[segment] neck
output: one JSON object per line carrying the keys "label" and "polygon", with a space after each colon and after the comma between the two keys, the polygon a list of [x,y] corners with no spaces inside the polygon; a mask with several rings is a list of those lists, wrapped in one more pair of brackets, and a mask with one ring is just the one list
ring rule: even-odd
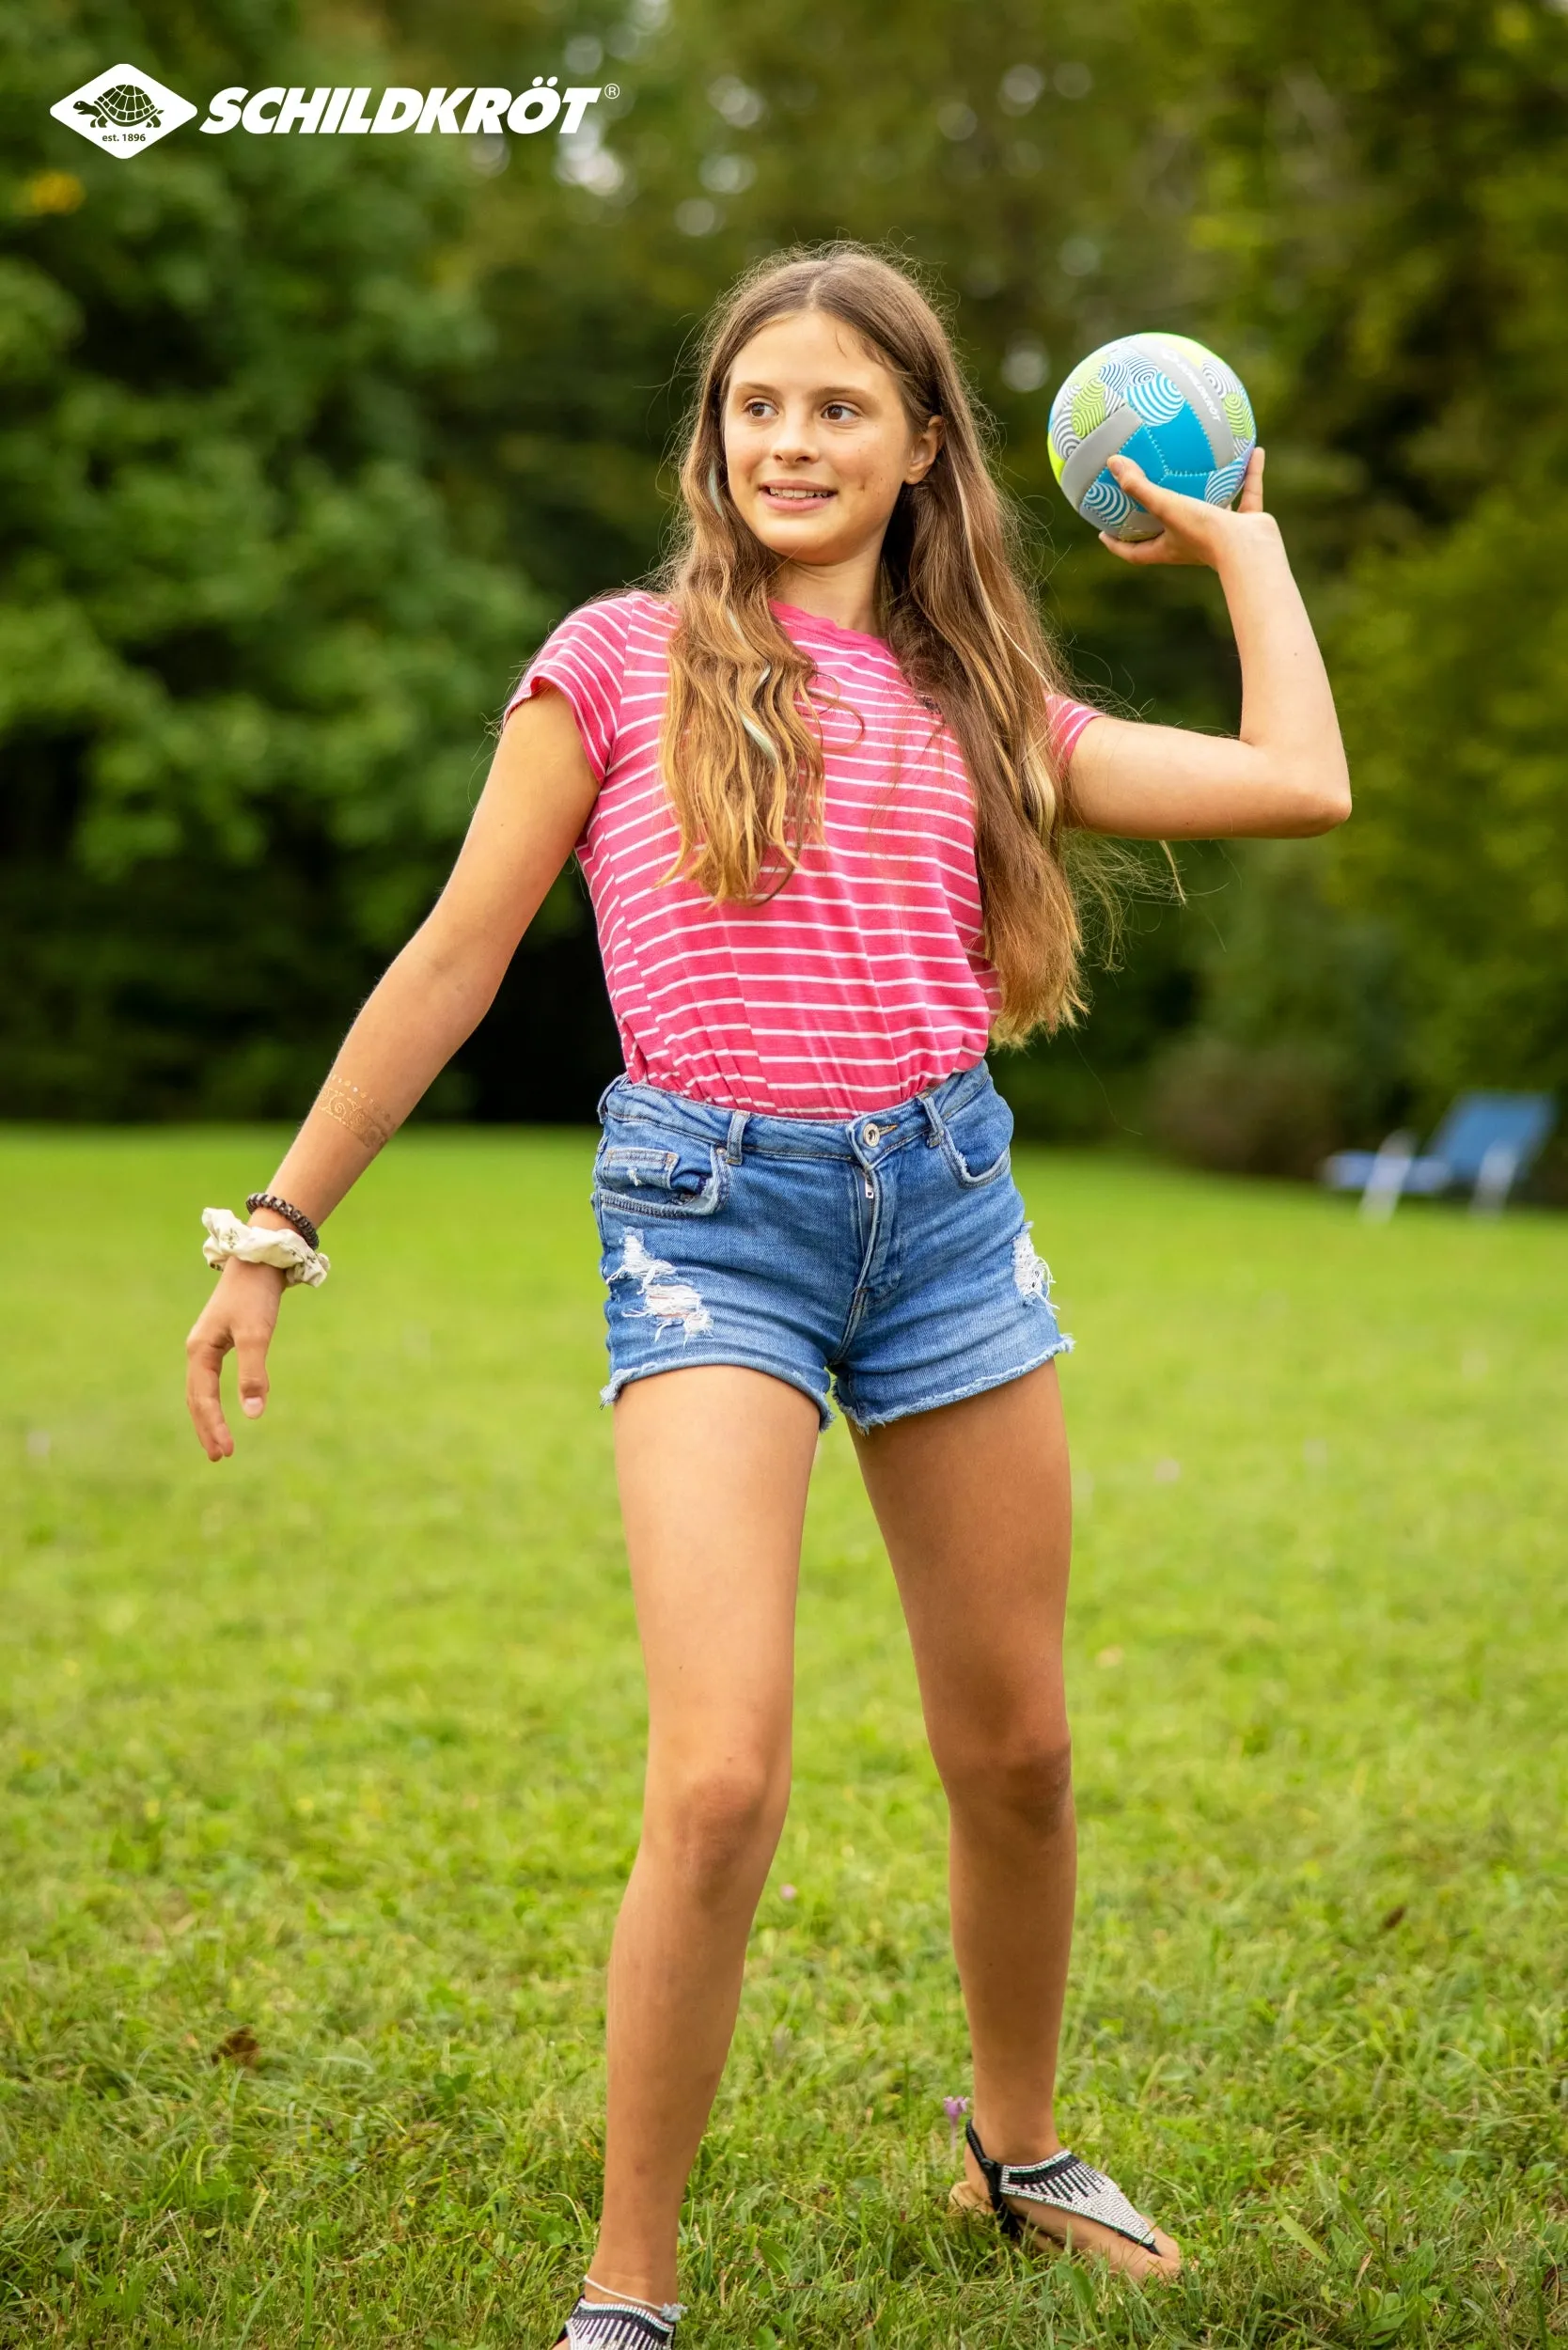
{"label": "neck", "polygon": [[876,587],[881,544],[837,563],[817,566],[790,562],[782,563],[769,585],[774,599],[850,630],[870,634],[877,631]]}

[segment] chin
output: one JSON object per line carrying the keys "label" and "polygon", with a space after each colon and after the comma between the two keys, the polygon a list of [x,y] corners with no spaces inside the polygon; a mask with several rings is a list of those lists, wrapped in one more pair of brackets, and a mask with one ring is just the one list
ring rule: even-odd
{"label": "chin", "polygon": [[754,536],[772,552],[810,560],[831,559],[834,532],[823,529],[821,518],[790,517],[760,503],[752,511],[742,509],[744,518]]}
{"label": "chin", "polygon": [[832,562],[841,554],[836,534],[783,521],[767,511],[749,525],[754,534],[770,551],[791,559],[812,563]]}

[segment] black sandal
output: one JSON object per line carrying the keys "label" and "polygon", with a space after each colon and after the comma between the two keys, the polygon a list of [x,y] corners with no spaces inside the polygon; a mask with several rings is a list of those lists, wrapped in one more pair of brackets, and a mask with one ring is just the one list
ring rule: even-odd
{"label": "black sandal", "polygon": [[[1009,2196],[1097,2223],[1159,2257],[1160,2249],[1152,2222],[1137,2211],[1116,2183],[1065,2150],[1040,2163],[1015,2167],[988,2157],[971,2123],[965,2123],[965,2139],[983,2175],[993,2208],[1007,2236],[1014,2241],[1047,2232],[1031,2228],[1006,2200]],[[951,2197],[956,2207],[970,2207],[972,2193],[962,2181]]]}
{"label": "black sandal", "polygon": [[[659,2305],[621,2295],[594,2302],[580,2295],[557,2341],[557,2350],[565,2344],[568,2350],[667,2350],[673,2341],[676,2322],[684,2312],[681,2303]],[[608,2290],[595,2285],[596,2292]]]}

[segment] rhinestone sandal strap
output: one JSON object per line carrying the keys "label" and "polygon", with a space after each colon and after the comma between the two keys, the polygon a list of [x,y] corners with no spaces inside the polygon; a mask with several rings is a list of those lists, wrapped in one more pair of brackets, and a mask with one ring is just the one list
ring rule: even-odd
{"label": "rhinestone sandal strap", "polygon": [[590,2301],[581,2296],[567,2320],[565,2341],[572,2350],[667,2350],[673,2340],[676,2321],[682,2313],[682,2304],[655,2306],[627,2301]]}
{"label": "rhinestone sandal strap", "polygon": [[1116,2183],[1065,2149],[1045,2162],[1027,2166],[998,2165],[998,2192],[1093,2221],[1150,2250],[1158,2250],[1152,2222],[1136,2209]]}

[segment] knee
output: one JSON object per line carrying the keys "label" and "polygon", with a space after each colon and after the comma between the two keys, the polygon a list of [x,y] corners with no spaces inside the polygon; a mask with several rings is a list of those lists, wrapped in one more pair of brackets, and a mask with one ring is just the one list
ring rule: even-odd
{"label": "knee", "polygon": [[645,1835],[694,1900],[720,1901],[761,1880],[770,1862],[782,1825],[788,1795],[788,1771],[760,1758],[700,1765],[682,1771],[651,1787]]}
{"label": "knee", "polygon": [[1057,1834],[1071,1819],[1073,1801],[1071,1741],[1064,1725],[1044,1722],[1039,1726],[999,1731],[992,1740],[944,1761],[941,1767],[950,1807],[968,1821],[1010,1833],[1043,1838]]}

